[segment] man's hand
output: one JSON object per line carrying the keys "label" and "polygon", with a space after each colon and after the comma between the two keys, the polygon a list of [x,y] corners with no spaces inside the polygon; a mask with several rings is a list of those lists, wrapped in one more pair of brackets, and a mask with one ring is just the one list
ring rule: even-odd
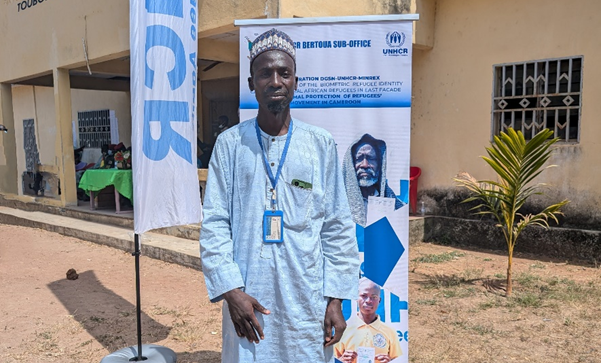
{"label": "man's hand", "polygon": [[349,350],[345,350],[342,356],[338,358],[341,362],[346,363],[352,363],[353,361],[357,356],[357,352],[355,351]]}
{"label": "man's hand", "polygon": [[231,318],[235,328],[236,332],[239,337],[246,337],[250,342],[259,343],[259,338],[264,340],[264,335],[261,327],[254,313],[254,309],[267,316],[271,312],[265,308],[254,298],[239,289],[235,289],[225,293],[224,298],[227,302]]}
{"label": "man's hand", "polygon": [[387,354],[380,354],[375,356],[375,359],[382,363],[388,363],[392,360],[391,359]]}
{"label": "man's hand", "polygon": [[[324,345],[327,347],[339,342],[346,327],[346,323],[343,316],[342,312],[341,305],[342,304],[340,299],[331,298],[326,309],[324,324],[325,326],[325,340]],[[334,328],[334,336],[332,336],[332,328]]]}

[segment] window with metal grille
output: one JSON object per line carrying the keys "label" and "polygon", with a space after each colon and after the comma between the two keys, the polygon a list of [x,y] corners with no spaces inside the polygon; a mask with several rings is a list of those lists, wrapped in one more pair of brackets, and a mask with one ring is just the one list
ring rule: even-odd
{"label": "window with metal grille", "polygon": [[112,143],[111,132],[115,125],[115,123],[110,121],[114,116],[114,111],[106,109],[105,110],[89,111],[78,112],[78,123],[79,145],[80,147],[84,146],[90,148],[99,148],[103,145]]}
{"label": "window with metal grille", "polygon": [[493,116],[493,134],[498,135],[501,131],[505,131],[510,127],[522,131],[526,139],[530,139],[544,128],[554,131],[554,137],[559,137],[562,142],[579,142],[583,56],[572,57],[496,65],[494,67]]}

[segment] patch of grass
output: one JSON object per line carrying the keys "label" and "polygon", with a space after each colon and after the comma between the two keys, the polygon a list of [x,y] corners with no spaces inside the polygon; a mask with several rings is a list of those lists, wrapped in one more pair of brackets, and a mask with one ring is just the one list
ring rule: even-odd
{"label": "patch of grass", "polygon": [[466,255],[465,254],[454,251],[450,252],[446,252],[441,254],[429,254],[416,258],[411,261],[417,262],[424,263],[441,263],[457,259]]}
{"label": "patch of grass", "polygon": [[193,350],[197,348],[197,344],[200,344],[206,331],[206,324],[203,328],[195,324],[191,324],[187,321],[183,319],[179,319],[178,321],[174,322],[171,330],[169,336],[173,339],[187,344],[189,350]]}
{"label": "patch of grass", "polygon": [[482,302],[478,305],[481,310],[486,310],[488,309],[501,307],[506,305],[506,300],[504,299],[498,298],[495,298]]}
{"label": "patch of grass", "polygon": [[177,311],[173,309],[169,309],[165,307],[156,305],[154,305],[150,311],[150,314],[159,316],[164,315],[170,315],[174,316],[177,315]]}
{"label": "patch of grass", "polygon": [[472,287],[466,288],[458,287],[460,288],[455,288],[447,289],[443,290],[443,296],[447,298],[466,298],[477,295],[476,294],[476,289]]}
{"label": "patch of grass", "polygon": [[40,338],[44,339],[49,340],[53,338],[53,333],[49,331],[43,331],[45,332],[38,333],[35,335],[39,338]]}
{"label": "patch of grass", "polygon": [[495,278],[500,279],[506,279],[506,275],[504,274],[498,273],[494,275]]}
{"label": "patch of grass", "polygon": [[532,293],[528,292],[519,293],[510,298],[518,305],[522,307],[528,307],[537,308],[542,306],[542,300],[539,294]]}
{"label": "patch of grass", "polygon": [[78,346],[83,347],[92,343],[94,341],[91,339],[86,341],[85,341]]}
{"label": "patch of grass", "polygon": [[466,297],[475,296],[477,292],[475,288],[473,287],[469,287],[465,289],[462,289],[460,292],[460,296],[462,297]]}
{"label": "patch of grass", "polygon": [[467,269],[466,269],[462,272],[463,278],[466,281],[476,280],[481,278],[484,270],[481,267],[480,269],[474,268],[469,268]]}
{"label": "patch of grass", "polygon": [[490,258],[485,258],[482,260],[488,262],[491,261],[493,260]]}
{"label": "patch of grass", "polygon": [[35,334],[34,347],[32,348],[38,352],[44,352],[53,353],[58,352],[58,341],[55,335],[56,331],[46,330]]}
{"label": "patch of grass", "polygon": [[538,286],[538,285],[541,280],[539,276],[525,272],[524,273],[517,274],[519,275],[515,278],[515,281],[519,283],[520,285],[525,287],[530,288]]}
{"label": "patch of grass", "polygon": [[176,307],[173,309],[169,309],[165,307],[157,305],[154,305],[150,311],[150,315],[163,316],[167,315],[176,318],[180,318],[192,315],[190,312],[190,307]]}
{"label": "patch of grass", "polygon": [[100,343],[104,346],[109,348],[109,350],[113,350],[120,346],[124,346],[127,343],[122,336],[118,335],[108,334],[101,334],[103,335],[98,335],[97,338],[98,342]]}
{"label": "patch of grass", "polygon": [[90,316],[89,320],[95,323],[96,323],[100,324],[105,322],[106,320],[105,318],[94,316]]}
{"label": "patch of grass", "polygon": [[530,268],[533,269],[545,269],[546,267],[547,266],[538,261],[535,263],[530,265]]}
{"label": "patch of grass", "polygon": [[495,333],[495,331],[492,327],[488,327],[477,324],[473,326],[472,325],[471,329],[480,335],[493,334]]}
{"label": "patch of grass", "polygon": [[484,302],[479,303],[478,307],[479,307],[480,310],[485,310],[496,307],[497,306],[495,301],[489,300]]}
{"label": "patch of grass", "polygon": [[547,293],[548,297],[563,302],[592,302],[596,304],[601,304],[601,289],[592,281],[584,285],[576,283],[575,281],[566,279],[561,280],[552,280],[548,283],[551,287]]}
{"label": "patch of grass", "polygon": [[453,298],[458,296],[458,292],[457,289],[446,289],[445,291],[444,289],[442,293],[445,298]]}
{"label": "patch of grass", "polygon": [[421,305],[437,305],[437,303],[438,303],[436,299],[418,299],[417,301],[416,299],[416,304]]}
{"label": "patch of grass", "polygon": [[457,321],[450,323],[453,325],[464,330],[474,332],[480,335],[489,335],[496,334],[496,331],[491,327],[484,326],[479,324],[471,324],[467,322],[463,321]]}
{"label": "patch of grass", "polygon": [[439,289],[443,288],[456,287],[460,285],[464,280],[456,274],[450,275],[443,275],[435,274],[437,275],[429,276],[427,287]]}
{"label": "patch of grass", "polygon": [[[585,283],[578,283],[569,279],[553,277],[548,279],[542,279],[541,277],[531,273],[525,272],[516,276],[515,281],[519,283],[519,287],[514,290],[514,295],[502,302],[498,300],[489,300],[479,304],[479,309],[484,310],[502,306],[510,309],[514,307],[531,308],[539,308],[543,307],[551,309],[564,305],[566,303],[579,303],[577,304],[589,303],[596,306],[601,305],[601,287],[596,284],[592,281]],[[563,324],[567,326],[565,320]],[[571,324],[568,320],[568,325]]]}
{"label": "patch of grass", "polygon": [[[442,290],[442,294],[444,298],[464,298],[476,295],[478,291],[470,284],[473,278],[480,275],[482,271],[480,270],[475,271],[467,270],[462,273],[462,276],[456,274],[448,275],[437,275],[429,276],[429,280],[425,287],[432,289]],[[470,283],[467,287],[462,284]]]}

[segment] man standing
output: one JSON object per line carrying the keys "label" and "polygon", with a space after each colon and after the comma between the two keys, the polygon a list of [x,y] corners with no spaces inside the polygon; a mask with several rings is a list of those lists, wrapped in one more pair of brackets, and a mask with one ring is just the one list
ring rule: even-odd
{"label": "man standing", "polygon": [[391,198],[395,198],[395,210],[401,208],[405,203],[398,199],[392,189],[388,186],[386,178],[386,143],[382,140],[376,139],[368,134],[364,134],[360,139],[351,144],[345,155],[343,163],[343,170],[345,181],[345,185],[353,219],[359,225],[365,227],[367,222],[367,211],[368,197],[371,196]]}
{"label": "man standing", "polygon": [[376,312],[381,300],[380,295],[381,287],[366,278],[361,278],[359,285],[359,299],[357,300],[359,312],[347,321],[347,327],[340,342],[335,347],[335,351],[336,357],[344,363],[356,363],[360,348],[361,354],[370,356],[372,362],[383,363],[388,363],[392,360],[402,355],[400,344],[396,331],[382,322]]}
{"label": "man standing", "polygon": [[273,29],[257,37],[251,46],[249,88],[254,92],[259,105],[257,117],[230,128],[219,135],[211,158],[203,210],[204,216],[200,239],[203,270],[210,299],[214,302],[224,299],[222,361],[227,363],[242,362],[333,362],[333,346],[340,338],[345,328],[340,300],[355,298],[357,291],[359,261],[354,226],[351,219],[334,140],[325,130],[291,118],[290,107],[297,85],[295,49],[292,40],[283,32]]}

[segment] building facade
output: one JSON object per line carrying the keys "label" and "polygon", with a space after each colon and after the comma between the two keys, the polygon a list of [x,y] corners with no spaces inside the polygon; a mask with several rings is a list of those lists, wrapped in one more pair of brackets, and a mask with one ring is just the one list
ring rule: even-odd
{"label": "building facade", "polygon": [[[420,196],[431,213],[449,213],[443,204],[457,193],[452,177],[464,170],[480,179],[495,177],[480,158],[494,134],[508,127],[520,128],[528,135],[543,127],[550,127],[562,140],[551,162],[560,166],[546,171],[543,180],[551,185],[538,202],[555,201],[565,198],[572,200],[565,213],[588,226],[595,226],[601,218],[601,191],[596,188],[601,172],[595,166],[601,152],[601,143],[596,140],[601,128],[595,121],[601,110],[601,103],[595,101],[601,94],[601,72],[596,66],[601,57],[597,37],[601,31],[592,17],[601,7],[601,2],[594,0],[562,1],[550,0],[403,0],[353,1],[232,0],[226,1],[198,1],[199,17],[199,139],[208,144],[214,141],[215,131],[225,116],[229,125],[238,122],[239,33],[233,25],[234,19],[306,17],[419,13],[420,19],[414,26],[414,39],[411,163],[423,169],[419,180]],[[38,202],[65,206],[77,204],[73,150],[82,141],[78,126],[80,113],[108,110],[117,122],[119,140],[130,146],[131,122],[129,103],[129,3],[123,0],[62,2],[54,0],[4,0],[0,6],[0,121],[10,131],[0,136],[0,194],[15,198],[33,198]],[[50,193],[43,197],[28,197],[32,165],[55,187],[60,183],[61,195]],[[32,150],[32,144],[37,150],[39,161]]]}

